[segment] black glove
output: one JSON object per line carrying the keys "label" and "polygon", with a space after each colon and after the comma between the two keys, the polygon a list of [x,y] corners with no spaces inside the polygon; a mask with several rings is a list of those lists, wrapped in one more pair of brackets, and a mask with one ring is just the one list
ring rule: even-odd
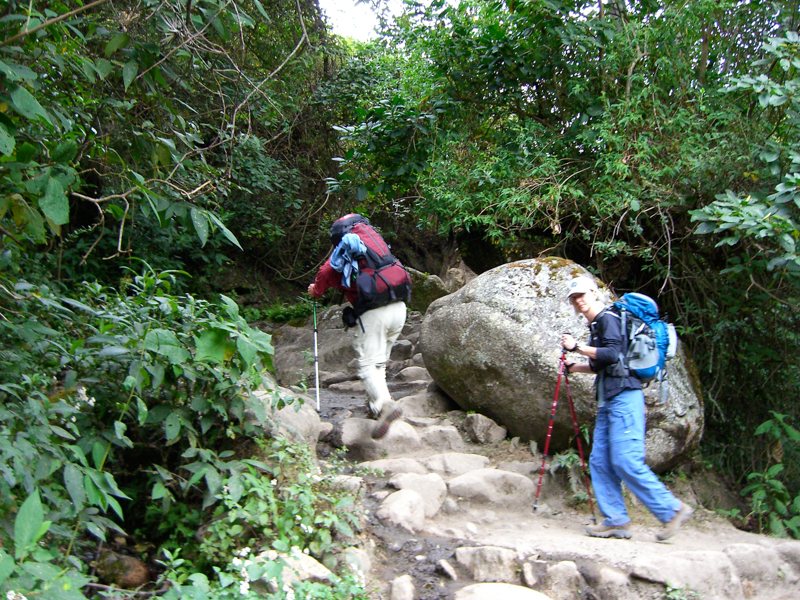
{"label": "black glove", "polygon": [[576,364],[573,362],[565,362],[565,371],[568,375],[570,372],[570,367],[571,367]]}

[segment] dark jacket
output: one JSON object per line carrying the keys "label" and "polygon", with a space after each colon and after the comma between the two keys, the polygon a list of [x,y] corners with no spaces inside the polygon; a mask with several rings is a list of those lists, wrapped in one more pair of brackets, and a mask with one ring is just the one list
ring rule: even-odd
{"label": "dark jacket", "polygon": [[[641,380],[632,376],[627,376],[620,364],[620,357],[625,349],[625,341],[621,327],[621,318],[617,313],[609,308],[604,308],[594,319],[590,325],[590,338],[589,345],[597,348],[597,359],[589,359],[589,365],[592,371],[599,374],[595,381],[599,400],[608,400],[625,390],[633,390],[642,388]],[[601,398],[600,393],[601,388],[603,393]]]}

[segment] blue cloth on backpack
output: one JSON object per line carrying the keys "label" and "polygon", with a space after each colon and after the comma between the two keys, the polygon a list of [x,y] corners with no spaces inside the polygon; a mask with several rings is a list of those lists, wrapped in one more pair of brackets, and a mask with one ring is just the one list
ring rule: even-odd
{"label": "blue cloth on backpack", "polygon": [[351,277],[358,272],[358,259],[363,257],[367,251],[367,247],[356,234],[348,233],[343,236],[340,242],[333,251],[330,260],[331,267],[338,272],[343,273],[342,285],[346,287],[353,287],[351,284]]}

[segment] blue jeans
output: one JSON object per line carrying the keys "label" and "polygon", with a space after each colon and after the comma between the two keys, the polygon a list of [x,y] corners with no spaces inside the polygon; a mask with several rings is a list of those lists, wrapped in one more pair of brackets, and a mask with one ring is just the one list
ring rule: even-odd
{"label": "blue jeans", "polygon": [[682,505],[668,490],[645,463],[645,417],[644,396],[641,390],[625,390],[605,402],[598,411],[590,460],[592,482],[599,509],[606,518],[604,525],[616,526],[630,522],[622,493],[622,482],[663,523],[670,521]]}

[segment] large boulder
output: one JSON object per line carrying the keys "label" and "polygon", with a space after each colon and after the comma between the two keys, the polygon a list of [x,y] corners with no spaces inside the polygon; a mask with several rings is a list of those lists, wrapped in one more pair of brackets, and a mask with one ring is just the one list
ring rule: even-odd
{"label": "large boulder", "polygon": [[409,267],[407,267],[411,280],[412,288],[412,292],[410,304],[410,309],[424,312],[433,301],[448,294],[450,292],[440,277],[421,272]]}
{"label": "large boulder", "polygon": [[[588,328],[584,317],[575,314],[566,297],[568,283],[576,276],[592,276],[582,267],[566,259],[546,258],[520,261],[500,266],[484,273],[456,292],[432,302],[423,321],[419,345],[426,367],[436,383],[466,411],[481,412],[509,430],[509,437],[519,436],[523,440],[536,440],[540,448],[544,447],[558,374],[561,334],[568,331],[584,342],[588,340]],[[679,354],[668,366],[669,382],[667,400],[663,405],[659,400],[659,384],[654,384],[644,391],[648,408],[646,442],[648,463],[655,471],[662,471],[675,465],[699,444],[703,428],[702,394],[692,361],[680,347]],[[592,375],[575,374],[568,378],[579,425],[593,425],[596,412]],[[551,448],[556,451],[567,447],[575,434],[563,379],[551,440]],[[613,296],[602,282],[597,283],[608,304]],[[571,360],[586,360],[571,356]]]}

